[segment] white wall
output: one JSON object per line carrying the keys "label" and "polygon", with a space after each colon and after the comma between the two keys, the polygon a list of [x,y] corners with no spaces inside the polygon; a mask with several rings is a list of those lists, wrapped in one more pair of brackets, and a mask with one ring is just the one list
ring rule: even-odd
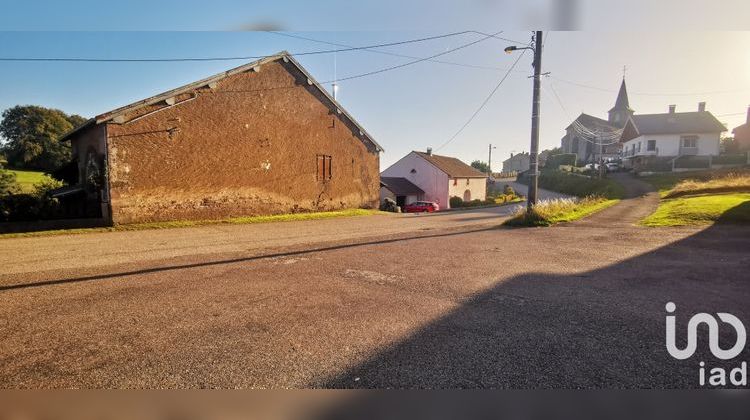
{"label": "white wall", "polygon": [[[693,135],[698,137],[697,143],[698,151],[697,155],[703,156],[712,155],[718,155],[720,151],[719,144],[719,139],[720,135],[716,133],[699,134],[689,133],[683,134],[669,134],[640,136],[628,141],[624,144],[623,151],[629,153],[635,143],[637,148],[637,143],[641,141],[641,148],[640,153],[636,151],[635,156],[642,155],[675,156],[679,156],[680,138],[683,136]],[[658,154],[647,151],[648,140],[656,140],[656,146]]]}
{"label": "white wall", "polygon": [[466,190],[470,190],[471,200],[479,199],[484,201],[486,198],[486,186],[487,182],[486,178],[459,178],[449,180],[449,197],[457,196],[464,200],[464,194]]}
{"label": "white wall", "polygon": [[[415,153],[411,152],[382,172],[380,176],[387,177],[400,177],[405,178],[425,191],[423,200],[435,202],[442,208],[449,208],[449,202],[448,185],[449,181],[447,175],[436,167]],[[411,173],[412,169],[414,169],[415,173]]]}

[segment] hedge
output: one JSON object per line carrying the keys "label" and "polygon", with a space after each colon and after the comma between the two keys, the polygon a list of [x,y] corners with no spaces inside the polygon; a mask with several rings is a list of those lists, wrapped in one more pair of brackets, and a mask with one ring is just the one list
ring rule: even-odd
{"label": "hedge", "polygon": [[546,169],[558,169],[561,165],[576,166],[577,154],[568,153],[566,154],[550,155],[547,159],[545,166]]}

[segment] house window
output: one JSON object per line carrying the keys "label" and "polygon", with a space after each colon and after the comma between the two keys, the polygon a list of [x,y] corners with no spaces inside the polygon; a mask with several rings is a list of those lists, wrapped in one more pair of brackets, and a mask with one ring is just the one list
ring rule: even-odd
{"label": "house window", "polygon": [[689,148],[693,148],[697,147],[697,136],[682,136],[681,139],[682,147]]}
{"label": "house window", "polygon": [[637,150],[635,151],[640,152],[641,150],[641,143],[640,140],[637,144]]}
{"label": "house window", "polygon": [[647,143],[647,151],[655,151],[656,149],[656,140],[648,140]]}
{"label": "house window", "polygon": [[466,181],[466,185],[470,185],[470,179],[467,178]]}
{"label": "house window", "polygon": [[316,177],[318,181],[324,181],[332,179],[332,160],[331,156],[327,155],[317,155],[317,168]]}

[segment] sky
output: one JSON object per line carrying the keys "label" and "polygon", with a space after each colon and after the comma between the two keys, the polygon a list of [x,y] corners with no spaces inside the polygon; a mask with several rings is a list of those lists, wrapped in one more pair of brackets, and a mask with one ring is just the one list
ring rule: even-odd
{"label": "sky", "polygon": [[[744,121],[750,98],[750,32],[697,31],[691,32],[548,31],[545,39],[542,68],[551,74],[542,81],[541,148],[558,147],[566,126],[582,111],[603,118],[614,103],[624,72],[630,96],[630,103],[636,114],[665,112],[670,104],[677,104],[677,111],[696,111],[698,102],[707,101],[707,108],[731,129]],[[427,61],[367,77],[340,82],[339,101],[385,149],[380,159],[383,170],[411,150],[439,149],[437,153],[455,156],[467,162],[487,159],[489,143],[493,145],[493,169],[510,154],[529,150],[532,83],[531,54],[525,54],[485,107],[459,136],[441,148],[468,120],[521,53],[505,54],[502,50],[513,42],[490,38],[438,58],[458,65]],[[22,103],[52,107],[89,117],[251,61],[250,60],[208,62],[136,63],[0,62],[0,110]],[[176,58],[181,57],[261,56],[286,50],[292,53],[332,49],[330,45],[259,31],[190,31],[168,32],[130,31],[13,31],[0,31],[0,57]],[[405,63],[412,60],[365,50],[297,57],[318,81],[325,81]],[[312,30],[287,32],[323,41],[359,46],[406,40],[449,33],[451,27],[425,30]],[[484,38],[477,33],[466,34],[379,49],[422,58]],[[497,36],[529,43],[531,32],[510,29]],[[498,32],[504,28],[484,28],[480,30]],[[9,24],[0,17],[0,30]]]}

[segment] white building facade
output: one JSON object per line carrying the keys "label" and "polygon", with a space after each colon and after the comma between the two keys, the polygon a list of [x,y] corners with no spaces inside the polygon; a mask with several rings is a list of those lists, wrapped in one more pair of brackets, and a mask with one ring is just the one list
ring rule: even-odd
{"label": "white building facade", "polygon": [[486,200],[486,188],[487,176],[481,172],[455,158],[445,156],[433,155],[429,149],[427,153],[414,151],[408,154],[382,172],[380,178],[404,178],[425,192],[420,200],[435,202],[443,209],[450,208],[450,197],[458,196],[465,201],[477,200]]}

